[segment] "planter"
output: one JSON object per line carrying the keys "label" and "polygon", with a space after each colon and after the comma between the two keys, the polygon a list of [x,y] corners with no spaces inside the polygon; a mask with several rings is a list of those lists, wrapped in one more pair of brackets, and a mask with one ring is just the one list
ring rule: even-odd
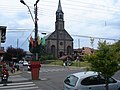
{"label": "planter", "polygon": [[39,71],[41,66],[40,61],[31,61],[31,65],[30,66],[31,70],[32,80],[38,80],[39,78]]}

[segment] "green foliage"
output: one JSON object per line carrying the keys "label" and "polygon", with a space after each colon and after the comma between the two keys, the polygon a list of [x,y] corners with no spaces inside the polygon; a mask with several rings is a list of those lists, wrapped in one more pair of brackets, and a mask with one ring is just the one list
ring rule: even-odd
{"label": "green foliage", "polygon": [[48,60],[52,60],[53,59],[52,55],[42,55],[40,58],[41,63],[42,62]]}
{"label": "green foliage", "polygon": [[39,57],[46,54],[45,45],[39,44],[41,45],[37,45],[37,47],[31,45],[30,41],[29,43],[29,50],[33,55],[37,52],[39,56]]}
{"label": "green foliage", "polygon": [[24,57],[26,53],[23,49],[19,48],[8,47],[4,55],[4,58],[2,58],[6,61],[12,61],[13,56],[14,57],[17,58],[18,61]]}
{"label": "green foliage", "polygon": [[35,49],[30,42],[29,40],[29,50],[31,53],[35,53]]}
{"label": "green foliage", "polygon": [[45,44],[45,37],[43,37],[42,39],[41,37],[41,42],[42,46],[45,46],[46,42]]}
{"label": "green foliage", "polygon": [[58,65],[63,66],[63,61],[61,60],[54,60],[49,64],[54,65]]}
{"label": "green foliage", "polygon": [[89,61],[73,61],[72,64],[72,66],[81,67],[86,67],[86,68],[90,66],[91,65],[87,62]]}
{"label": "green foliage", "polygon": [[90,64],[90,69],[101,73],[106,79],[106,80],[111,77],[111,76],[115,74],[115,72],[119,70],[120,68],[118,65],[120,62],[120,41],[119,41],[116,43],[112,45],[110,45],[105,41],[103,42],[99,42],[99,45],[98,49],[95,54],[87,55],[83,58],[88,61]]}

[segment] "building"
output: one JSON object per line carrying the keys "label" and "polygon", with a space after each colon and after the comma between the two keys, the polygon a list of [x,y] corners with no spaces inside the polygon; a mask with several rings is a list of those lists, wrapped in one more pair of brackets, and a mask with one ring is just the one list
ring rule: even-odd
{"label": "building", "polygon": [[82,59],[84,55],[88,55],[93,54],[95,53],[95,49],[88,47],[81,47],[83,48],[74,49],[74,55],[73,56],[75,61],[78,56],[81,60]]}
{"label": "building", "polygon": [[48,54],[52,54],[54,57],[58,58],[64,55],[71,55],[73,51],[73,39],[65,29],[64,26],[65,28],[64,21],[64,13],[63,13],[61,4],[60,0],[59,0],[57,12],[56,10],[56,18],[55,27],[55,31],[48,35],[48,37],[47,35],[45,39],[46,43],[46,49]]}
{"label": "building", "polygon": [[0,61],[2,61],[3,57],[4,52],[5,54],[4,47],[1,47],[1,43],[5,43],[6,37],[6,28],[8,27],[4,26],[0,26]]}

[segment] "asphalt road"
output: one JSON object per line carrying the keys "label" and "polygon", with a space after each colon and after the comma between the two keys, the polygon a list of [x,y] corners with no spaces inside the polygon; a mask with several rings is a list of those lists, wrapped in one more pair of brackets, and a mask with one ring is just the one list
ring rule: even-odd
{"label": "asphalt road", "polygon": [[[43,66],[40,71],[40,76],[39,77],[43,80],[32,81],[42,90],[62,90],[63,86],[63,82],[66,76],[72,73],[79,72],[79,71],[83,71],[83,69],[79,68],[67,68],[69,67],[65,68],[60,66]],[[25,69],[24,73],[21,75],[26,78],[31,79],[31,73],[27,71],[26,70],[28,69]],[[114,76],[115,78],[120,80],[120,71],[118,71]]]}

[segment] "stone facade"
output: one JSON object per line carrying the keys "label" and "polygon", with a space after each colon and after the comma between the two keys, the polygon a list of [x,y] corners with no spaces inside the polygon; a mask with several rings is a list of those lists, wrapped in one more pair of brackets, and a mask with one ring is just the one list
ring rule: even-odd
{"label": "stone facade", "polygon": [[64,28],[64,13],[63,13],[60,0],[59,1],[58,8],[56,12],[56,18],[55,27],[55,31],[52,33],[46,36],[45,41],[46,39],[46,49],[48,54],[52,54],[54,57],[58,58],[64,55],[71,55],[73,52],[73,39],[69,34]]}

